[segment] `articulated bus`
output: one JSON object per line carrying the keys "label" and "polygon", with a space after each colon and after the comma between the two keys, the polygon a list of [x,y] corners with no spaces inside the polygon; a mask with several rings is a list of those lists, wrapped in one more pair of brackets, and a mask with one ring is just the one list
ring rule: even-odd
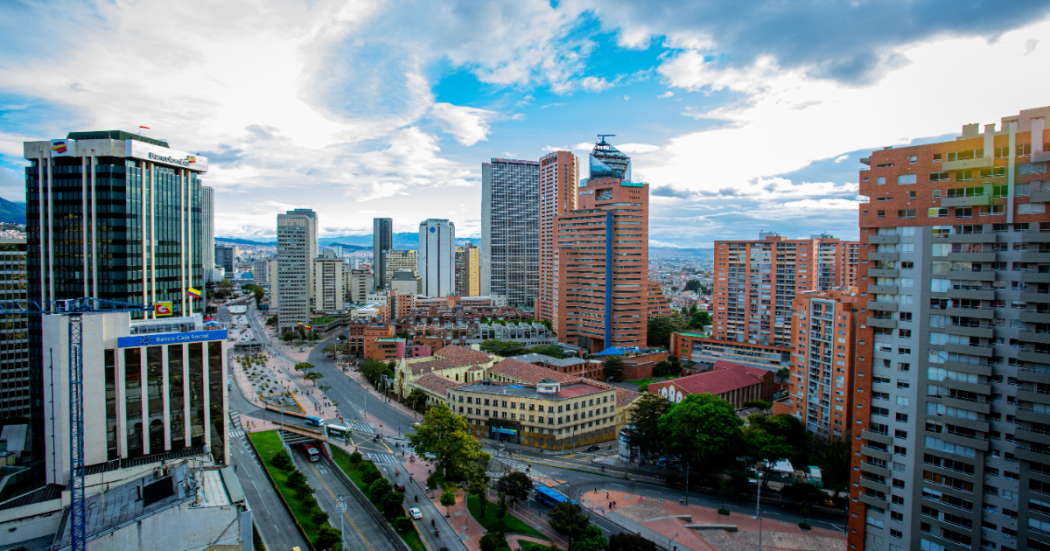
{"label": "articulated bus", "polygon": [[567,497],[562,494],[543,485],[535,485],[535,499],[539,502],[549,507],[554,507],[562,503],[568,502],[572,504],[576,504],[576,502],[567,498]]}
{"label": "articulated bus", "polygon": [[320,459],[320,452],[313,446],[308,444],[304,446],[304,447],[308,455],[311,462],[318,462]]}
{"label": "articulated bus", "polygon": [[342,438],[346,438],[350,431],[348,427],[337,425],[326,425],[326,432],[329,437]]}

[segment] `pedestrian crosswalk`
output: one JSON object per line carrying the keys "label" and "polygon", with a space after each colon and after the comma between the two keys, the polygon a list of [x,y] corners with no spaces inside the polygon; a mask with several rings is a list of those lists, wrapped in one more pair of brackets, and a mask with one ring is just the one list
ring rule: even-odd
{"label": "pedestrian crosswalk", "polygon": [[396,463],[397,461],[394,455],[390,454],[378,453],[368,453],[369,459],[376,463]]}
{"label": "pedestrian crosswalk", "polygon": [[350,424],[349,427],[352,431],[364,433],[369,434],[375,434],[375,431],[366,423],[362,421],[357,421]]}
{"label": "pedestrian crosswalk", "polygon": [[229,436],[232,437],[239,437],[244,436],[245,433],[243,429],[237,429],[235,430],[230,430],[229,432]]}

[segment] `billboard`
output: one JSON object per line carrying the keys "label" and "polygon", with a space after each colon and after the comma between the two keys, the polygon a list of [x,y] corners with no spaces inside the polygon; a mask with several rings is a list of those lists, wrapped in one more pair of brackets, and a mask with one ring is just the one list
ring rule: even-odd
{"label": "billboard", "polygon": [[71,157],[76,155],[76,144],[75,140],[63,139],[53,139],[51,142],[51,158],[60,157]]}
{"label": "billboard", "polygon": [[187,153],[135,140],[128,139],[126,143],[126,157],[153,162],[158,164],[187,169],[197,172],[208,172],[208,161],[207,157]]}
{"label": "billboard", "polygon": [[177,344],[221,340],[227,339],[227,330],[206,330],[204,331],[198,331],[174,333],[151,334],[137,335],[118,338],[118,348],[124,348],[156,345]]}
{"label": "billboard", "polygon": [[154,305],[156,317],[167,317],[173,315],[173,303],[169,301],[165,302],[158,302]]}

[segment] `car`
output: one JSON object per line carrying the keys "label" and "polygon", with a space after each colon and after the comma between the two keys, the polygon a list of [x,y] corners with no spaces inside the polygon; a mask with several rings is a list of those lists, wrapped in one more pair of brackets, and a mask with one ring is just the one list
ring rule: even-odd
{"label": "car", "polygon": [[394,485],[394,489],[401,492],[405,492],[406,490],[406,486],[402,483],[395,483]]}
{"label": "car", "polygon": [[588,452],[594,452],[598,451],[602,448],[601,447],[596,445],[592,445],[584,451]]}
{"label": "car", "polygon": [[417,520],[422,519],[422,513],[420,509],[414,507],[409,509],[409,512],[411,516],[411,518]]}

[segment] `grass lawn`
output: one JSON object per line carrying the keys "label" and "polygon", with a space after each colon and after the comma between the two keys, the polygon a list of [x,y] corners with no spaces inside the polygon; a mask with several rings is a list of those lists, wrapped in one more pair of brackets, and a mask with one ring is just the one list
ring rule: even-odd
{"label": "grass lawn", "polygon": [[[500,522],[496,516],[497,502],[490,502],[486,508],[486,515],[482,519],[480,515],[480,504],[476,497],[472,495],[468,497],[468,509],[473,518],[488,531],[498,531],[500,527]],[[513,515],[508,511],[504,521],[504,529],[506,533],[511,533],[531,536],[546,539],[542,534]]]}
{"label": "grass lawn", "polygon": [[428,551],[423,543],[417,530],[415,528],[399,534],[411,551]]}
{"label": "grass lawn", "polygon": [[355,464],[350,461],[350,455],[346,453],[341,449],[335,446],[328,446],[332,453],[333,459],[336,463],[351,480],[373,503],[377,508],[381,508],[381,504],[376,504],[369,493],[369,485],[365,481],[365,472],[370,470],[379,472],[377,468],[371,461],[363,460]]}
{"label": "grass lawn", "polygon": [[644,392],[648,384],[652,382],[652,378],[644,378],[646,379],[630,380],[624,382],[626,382],[637,385],[639,392]]}
{"label": "grass lawn", "polygon": [[319,526],[315,525],[309,517],[309,512],[296,495],[294,490],[287,484],[288,477],[294,470],[283,471],[272,464],[273,457],[283,449],[280,438],[275,430],[249,433],[250,438],[270,475],[273,479],[296,519],[307,535],[309,541],[314,541],[318,534]]}
{"label": "grass lawn", "polygon": [[549,546],[533,542],[523,540],[519,540],[522,551],[545,551]]}

